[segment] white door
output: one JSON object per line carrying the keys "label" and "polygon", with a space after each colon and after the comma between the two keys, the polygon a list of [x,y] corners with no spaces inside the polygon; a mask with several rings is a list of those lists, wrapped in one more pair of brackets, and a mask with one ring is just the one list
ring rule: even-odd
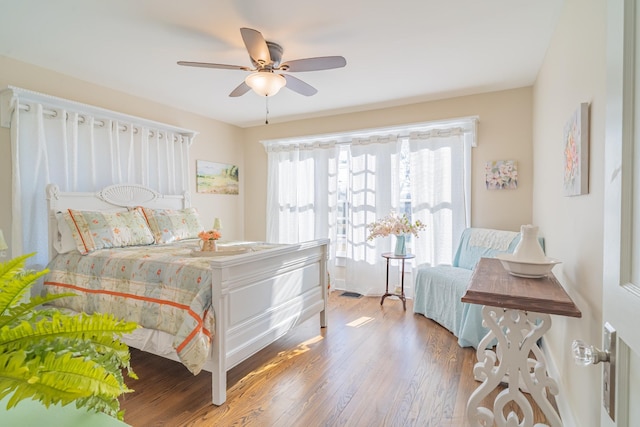
{"label": "white door", "polygon": [[637,324],[640,319],[640,24],[640,8],[636,0],[608,0],[607,59],[607,107],[605,153],[604,238],[604,262],[603,321],[611,324],[617,333],[615,421],[611,419],[603,405],[601,413],[601,427],[631,427],[640,425],[640,329]]}

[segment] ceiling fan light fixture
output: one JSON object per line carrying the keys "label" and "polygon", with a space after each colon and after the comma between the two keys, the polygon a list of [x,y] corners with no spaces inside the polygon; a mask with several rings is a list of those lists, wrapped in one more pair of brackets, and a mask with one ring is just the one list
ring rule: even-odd
{"label": "ceiling fan light fixture", "polygon": [[272,96],[278,93],[279,90],[286,85],[286,80],[282,75],[271,72],[261,71],[263,72],[255,72],[246,77],[245,82],[256,94],[263,96]]}

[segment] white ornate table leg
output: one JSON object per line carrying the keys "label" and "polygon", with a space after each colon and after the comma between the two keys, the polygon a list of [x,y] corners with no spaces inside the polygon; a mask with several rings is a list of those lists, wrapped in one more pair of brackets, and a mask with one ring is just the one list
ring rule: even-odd
{"label": "white ornate table leg", "polygon": [[[558,392],[557,382],[548,376],[545,357],[536,343],[551,326],[551,317],[547,314],[484,306],[482,310],[483,322],[490,331],[479,344],[477,352],[478,361],[474,367],[474,376],[483,382],[470,396],[467,406],[467,419],[472,426],[491,426],[496,425],[500,427],[533,427],[533,408],[522,392],[528,392],[543,412],[552,427],[561,427],[562,423],[557,413],[548,400],[547,390],[555,396]],[[503,381],[507,381],[508,387],[497,395],[492,409],[480,406],[483,399],[487,396]],[[515,403],[522,411],[522,419],[512,410],[505,418],[504,409],[510,403]],[[496,351],[483,349],[495,338],[497,339]],[[535,424],[536,427],[547,424]],[[529,357],[532,352],[535,358]]]}

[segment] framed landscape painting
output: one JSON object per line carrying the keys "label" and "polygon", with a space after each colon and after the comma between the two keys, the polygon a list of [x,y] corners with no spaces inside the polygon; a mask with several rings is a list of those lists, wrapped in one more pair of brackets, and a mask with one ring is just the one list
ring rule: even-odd
{"label": "framed landscape painting", "polygon": [[201,160],[196,160],[196,190],[198,193],[221,194],[228,194],[235,195],[239,194],[239,174],[238,167],[234,165],[213,162]]}

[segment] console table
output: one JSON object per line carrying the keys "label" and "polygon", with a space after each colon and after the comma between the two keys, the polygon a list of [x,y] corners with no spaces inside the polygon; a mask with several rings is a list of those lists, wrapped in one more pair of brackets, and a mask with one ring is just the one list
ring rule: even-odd
{"label": "console table", "polygon": [[[560,417],[547,398],[547,393],[558,394],[557,382],[547,374],[545,355],[538,346],[538,341],[551,326],[551,314],[581,318],[581,313],[552,273],[542,278],[520,278],[509,274],[497,259],[481,258],[473,272],[465,295],[461,298],[462,302],[482,305],[483,324],[490,330],[477,347],[477,362],[474,367],[474,377],[482,382],[469,398],[466,410],[466,417],[471,426],[504,426],[508,425],[533,426],[533,408],[522,392],[529,393],[545,415],[552,427],[563,426]],[[507,388],[497,395],[492,409],[480,406],[483,399],[491,393],[501,382],[507,382]],[[508,403],[514,403],[522,409],[523,420],[513,411],[506,416],[503,410]],[[485,350],[486,344],[497,338],[495,350]]]}

